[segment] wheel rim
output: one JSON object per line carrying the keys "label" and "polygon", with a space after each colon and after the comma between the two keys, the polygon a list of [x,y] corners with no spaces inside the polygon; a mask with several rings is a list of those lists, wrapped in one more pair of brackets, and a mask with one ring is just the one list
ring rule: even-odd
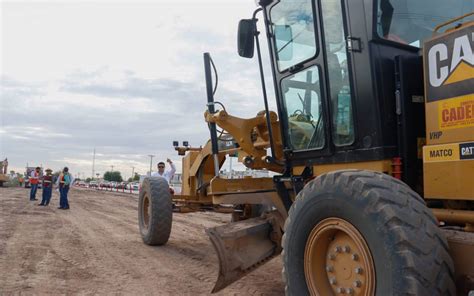
{"label": "wheel rim", "polygon": [[142,223],[144,228],[147,229],[148,229],[149,222],[150,216],[150,202],[149,198],[147,194],[145,194],[143,200],[143,210],[142,208],[143,214],[143,219]]}
{"label": "wheel rim", "polygon": [[318,223],[311,232],[308,238],[305,249],[304,271],[308,289],[311,295],[375,295],[375,271],[371,253],[364,238],[354,226],[345,220],[338,218],[328,218]]}

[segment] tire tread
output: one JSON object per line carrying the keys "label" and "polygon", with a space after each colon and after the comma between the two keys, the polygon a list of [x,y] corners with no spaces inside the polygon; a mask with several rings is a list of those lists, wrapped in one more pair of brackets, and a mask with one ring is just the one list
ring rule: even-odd
{"label": "tire tread", "polygon": [[149,194],[151,210],[151,215],[147,232],[142,231],[141,218],[141,206],[144,192],[140,192],[139,204],[139,223],[143,241],[149,245],[162,245],[166,244],[170,236],[172,224],[172,199],[167,181],[165,179],[157,177],[153,177],[149,178],[146,178],[143,183],[142,190],[150,190]]}
{"label": "tire tread", "polygon": [[[381,216],[385,230],[395,234],[397,242],[394,246],[394,251],[406,267],[399,275],[406,284],[395,288],[394,295],[444,295],[455,295],[454,276],[454,265],[449,254],[447,241],[437,224],[435,217],[427,207],[423,199],[403,182],[382,173],[363,170],[345,170],[332,172],[318,177],[310,182],[298,195],[290,210],[284,229],[282,244],[284,250],[288,248],[294,219],[312,196],[316,196],[317,191],[340,187],[355,199],[365,199],[365,210]],[[288,272],[288,268],[284,268],[282,272],[284,277],[286,295],[291,295],[291,278]],[[283,260],[284,266],[290,265],[288,252],[284,252]]]}

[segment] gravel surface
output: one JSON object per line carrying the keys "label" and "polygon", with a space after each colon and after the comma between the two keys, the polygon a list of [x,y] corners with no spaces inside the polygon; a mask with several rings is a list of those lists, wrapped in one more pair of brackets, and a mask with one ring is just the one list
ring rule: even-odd
{"label": "gravel surface", "polygon": [[[173,217],[173,226],[170,239],[166,246],[151,247],[144,244],[139,234],[137,219],[137,195],[115,193],[73,188],[69,195],[70,210],[57,210],[59,202],[58,192],[54,191],[50,207],[36,206],[40,201],[30,202],[28,198],[29,190],[21,188],[0,188],[0,295],[19,294],[86,294],[169,295],[209,295],[217,276],[218,268],[217,257],[204,229],[223,224],[230,220],[230,215],[211,212],[204,212],[183,214],[175,213]],[[277,257],[230,286],[215,295],[284,295],[284,287],[281,277],[282,260]]]}

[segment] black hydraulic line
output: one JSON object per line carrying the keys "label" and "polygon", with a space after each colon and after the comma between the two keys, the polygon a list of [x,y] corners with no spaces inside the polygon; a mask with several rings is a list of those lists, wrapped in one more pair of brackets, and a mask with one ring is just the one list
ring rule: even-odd
{"label": "black hydraulic line", "polygon": [[257,29],[256,22],[257,24],[256,14],[263,9],[259,7],[253,14],[252,18],[254,21],[255,29],[254,33],[256,44],[257,54],[259,66],[263,97],[264,101],[266,120],[269,136],[270,147],[271,155],[272,159],[275,159],[275,151],[273,137],[273,133],[272,129],[269,109],[265,82],[262,62],[261,53],[259,42],[259,36],[260,32]]}
{"label": "black hydraulic line", "polygon": [[[208,105],[207,103],[209,114],[215,114],[214,101],[214,91],[212,83],[211,64],[211,59],[210,54],[206,52],[203,54],[204,62],[205,73],[206,85],[207,97]],[[215,175],[218,176],[219,172],[219,164],[217,160],[218,158],[218,143],[217,138],[216,123],[209,123],[210,134],[211,140],[212,149],[212,153],[214,156],[214,161]]]}
{"label": "black hydraulic line", "polygon": [[[275,57],[273,53],[272,48],[271,42],[268,42],[269,55],[270,57],[272,74],[276,99],[278,114],[280,118],[280,122],[282,122],[281,118],[282,118],[283,115],[281,111],[282,110],[281,101],[282,101],[279,93],[278,86],[277,76],[274,61],[275,61]],[[265,26],[267,28],[267,32],[269,31],[270,25],[268,21],[268,17],[267,10],[263,8],[262,12],[263,11]],[[291,171],[291,167],[290,163],[286,160],[284,162],[285,169],[283,174],[285,175],[290,173]],[[284,136],[282,139],[283,143],[284,141],[284,146],[286,146],[286,140]],[[266,33],[268,34],[268,39],[270,39],[270,33]]]}

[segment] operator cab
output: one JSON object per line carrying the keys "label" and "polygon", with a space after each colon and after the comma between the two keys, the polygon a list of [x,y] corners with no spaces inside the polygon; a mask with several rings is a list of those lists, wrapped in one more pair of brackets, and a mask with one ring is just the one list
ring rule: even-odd
{"label": "operator cab", "polygon": [[[417,171],[421,170],[422,164],[416,155],[408,155],[408,151],[416,151],[425,136],[424,131],[423,76],[421,52],[423,41],[431,36],[436,25],[452,18],[473,11],[474,0],[450,2],[439,0],[408,1],[404,0],[355,1],[309,0],[262,0],[258,3],[262,8],[268,41],[278,110],[286,159],[290,166],[311,167],[315,165],[379,161],[401,156],[405,161],[404,169],[413,171],[404,176],[406,182],[414,188]],[[239,30],[239,39],[243,39],[244,30]]]}

